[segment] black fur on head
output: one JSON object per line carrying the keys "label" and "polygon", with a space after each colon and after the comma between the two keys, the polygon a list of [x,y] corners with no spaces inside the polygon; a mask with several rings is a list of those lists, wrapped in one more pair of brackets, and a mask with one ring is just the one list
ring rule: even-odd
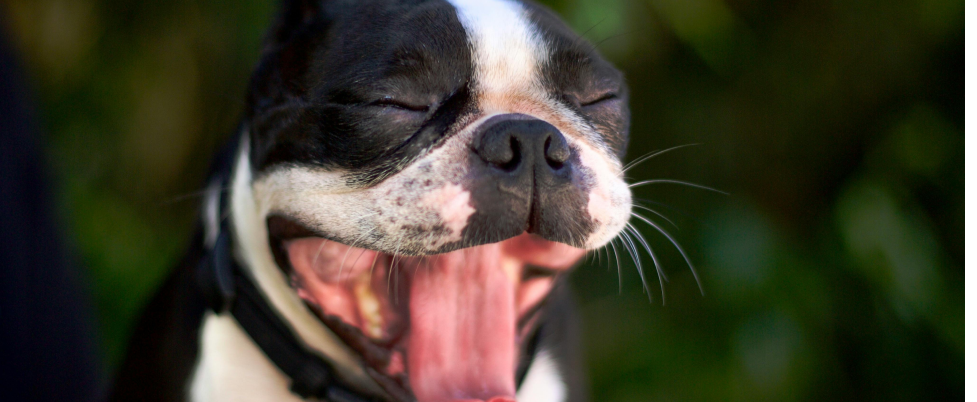
{"label": "black fur on head", "polygon": [[322,3],[313,1],[288,1],[270,36],[260,63],[249,88],[247,117],[253,140],[252,165],[260,170],[279,163],[296,163],[342,169],[361,181],[372,182],[391,173],[424,150],[437,145],[449,128],[471,106],[467,87],[471,77],[471,59],[464,32],[450,4],[442,1],[382,1]]}

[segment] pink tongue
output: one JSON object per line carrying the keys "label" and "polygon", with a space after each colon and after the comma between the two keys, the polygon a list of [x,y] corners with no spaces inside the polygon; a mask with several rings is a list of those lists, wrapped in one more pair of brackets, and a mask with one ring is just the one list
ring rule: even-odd
{"label": "pink tongue", "polygon": [[478,247],[429,258],[430,264],[422,264],[412,278],[410,306],[411,329],[407,353],[407,366],[411,386],[419,402],[445,402],[478,401],[501,402],[514,401],[515,389],[516,341],[515,337],[516,325],[515,285],[502,268],[499,244]]}

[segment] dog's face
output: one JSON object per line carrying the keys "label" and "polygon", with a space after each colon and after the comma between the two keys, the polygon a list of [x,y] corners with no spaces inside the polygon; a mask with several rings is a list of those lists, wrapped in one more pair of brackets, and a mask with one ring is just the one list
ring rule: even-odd
{"label": "dog's face", "polygon": [[260,237],[298,296],[383,379],[377,381],[392,394],[413,394],[421,401],[514,399],[520,347],[536,320],[537,307],[549,292],[557,274],[568,269],[589,250],[605,245],[623,229],[630,215],[631,194],[623,179],[620,159],[625,150],[629,120],[623,76],[550,12],[533,4],[500,0],[369,0],[361,1],[287,1],[251,85],[247,111],[248,153],[237,168],[247,179],[253,209],[234,210],[261,224],[237,235]]}

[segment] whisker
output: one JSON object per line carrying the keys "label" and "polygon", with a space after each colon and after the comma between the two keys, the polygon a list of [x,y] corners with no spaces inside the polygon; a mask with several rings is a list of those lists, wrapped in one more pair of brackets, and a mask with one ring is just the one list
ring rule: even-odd
{"label": "whisker", "polygon": [[601,258],[602,254],[602,250],[604,250],[606,246],[607,245],[603,246],[594,250],[596,254],[597,260],[597,264],[598,266],[602,265],[602,260]]}
{"label": "whisker", "polygon": [[665,282],[670,282],[668,277],[664,270],[659,264],[655,254],[647,241],[641,233],[636,226],[629,222],[625,224],[628,226],[644,248],[652,258],[656,265],[656,269],[659,273],[660,279],[664,279]]}
{"label": "whisker", "polygon": [[370,274],[371,282],[376,264],[376,263],[381,253],[377,251],[374,258],[370,268]]}
{"label": "whisker", "polygon": [[[399,254],[398,255],[401,245],[401,241],[398,239],[398,243],[392,256],[390,267],[388,267],[387,280],[387,293],[390,294],[390,284],[391,276],[397,265]],[[396,296],[394,299],[396,300]]]}
{"label": "whisker", "polygon": [[644,292],[648,295],[649,302],[653,302],[652,295],[647,283],[640,260],[640,256],[636,247],[628,232],[623,230],[621,233],[625,235],[622,237],[626,242],[626,249],[631,256],[635,264],[641,280],[642,282]]}
{"label": "whisker", "polygon": [[632,188],[644,185],[652,184],[665,183],[679,184],[684,185],[715,192],[725,195],[730,195],[729,193],[706,186],[688,182],[678,180],[668,179],[655,179],[653,180],[646,180],[637,182],[629,185],[629,188]]}
{"label": "whisker", "polygon": [[672,147],[667,149],[649,152],[649,153],[634,160],[625,165],[622,169],[622,173],[626,172],[637,165],[653,158],[659,155],[675,150],[687,147],[702,145],[698,143],[689,143],[691,144],[686,144]]}
{"label": "whisker", "polygon": [[693,221],[701,225],[714,229],[718,229],[712,224],[704,221],[698,217],[693,215],[678,208],[663,202],[652,200],[647,198],[633,197],[632,199],[662,207],[663,207],[672,212],[679,214],[683,217]]}
{"label": "whisker", "polygon": [[585,40],[585,36],[592,30],[601,24],[606,20],[606,16],[605,18],[603,18],[591,27],[582,33],[578,35],[577,34],[578,40]]}
{"label": "whisker", "polygon": [[[645,239],[631,223],[626,223],[625,230],[629,231],[633,237],[629,236],[632,242],[631,247],[634,247],[634,252],[640,256],[637,245],[633,244],[636,239],[645,249],[651,257],[652,262],[655,264],[655,271],[658,275],[658,284],[661,288],[662,294],[662,305],[665,305],[665,284],[662,280],[662,276],[663,272],[658,262],[658,259],[653,252]],[[646,285],[649,296],[649,302],[651,299],[651,288]],[[642,275],[642,280],[644,280],[644,275]]]}
{"label": "whisker", "polygon": [[347,252],[345,253],[340,265],[339,275],[340,279],[345,265],[345,261],[348,256],[350,252],[354,247],[355,246],[349,245],[351,246],[347,246]]}
{"label": "whisker", "polygon": [[607,257],[604,257],[608,259],[607,270],[610,271],[611,267],[611,258],[610,249],[608,244],[605,244],[605,245],[601,247],[602,251],[602,255],[606,256]]}
{"label": "whisker", "polygon": [[[341,262],[340,267],[339,276],[341,277],[343,269],[345,265],[346,260],[353,248],[362,248],[357,246],[360,242],[371,234],[373,230],[368,230],[362,235],[357,239],[349,245],[347,245],[347,251],[344,255],[344,257]],[[355,266],[355,261],[354,264]]]}
{"label": "whisker", "polygon": [[328,240],[324,239],[322,239],[320,246],[317,251],[312,262],[312,263],[313,268],[316,264],[318,259],[321,252]]}
{"label": "whisker", "polygon": [[[395,273],[393,277],[394,279],[394,287],[393,296],[395,300],[399,298],[399,277],[400,275]],[[404,269],[406,268],[400,267],[400,269]]]}
{"label": "whisker", "polygon": [[592,46],[591,51],[596,51],[597,48],[605,42],[611,39],[614,39],[620,37],[626,36],[634,33],[634,31],[627,31],[621,33],[612,35],[605,38],[597,42]]}
{"label": "whisker", "polygon": [[693,274],[699,288],[701,294],[705,297],[704,289],[697,271],[685,251],[671,235],[657,224],[645,217],[638,214],[632,214],[654,228],[669,240],[676,248],[684,258]]}
{"label": "whisker", "polygon": [[614,243],[614,241],[619,239],[620,235],[619,234],[609,242],[612,248],[616,263],[619,282],[619,294],[623,294],[623,283],[621,263],[617,248]]}
{"label": "whisker", "polygon": [[655,254],[650,246],[634,225],[633,226],[630,222],[626,224],[626,228],[630,230],[635,237],[648,253],[651,257],[655,266],[660,285],[662,297],[662,305],[664,306],[666,302],[666,299],[664,287],[664,282],[667,282],[668,280]]}
{"label": "whisker", "polygon": [[364,248],[361,248],[361,252],[359,256],[356,258],[352,264],[353,267],[355,267],[358,261],[368,250]]}
{"label": "whisker", "polygon": [[[159,202],[159,205],[162,206],[171,204],[207,195],[212,189],[207,188],[200,190],[174,196],[163,200]],[[229,185],[224,187],[219,187],[218,194],[226,193],[232,189],[233,185]]]}
{"label": "whisker", "polygon": [[669,223],[678,230],[680,230],[680,229],[677,224],[667,217],[657,211],[654,210],[648,207],[638,204],[632,203],[632,207],[635,207],[643,209],[652,213],[660,217]]}

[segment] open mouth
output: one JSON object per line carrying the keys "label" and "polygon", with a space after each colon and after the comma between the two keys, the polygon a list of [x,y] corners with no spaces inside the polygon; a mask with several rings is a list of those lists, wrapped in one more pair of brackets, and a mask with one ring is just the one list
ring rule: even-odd
{"label": "open mouth", "polygon": [[268,219],[269,236],[277,262],[290,279],[295,291],[333,332],[362,356],[370,374],[395,399],[406,401],[435,402],[515,401],[520,356],[533,332],[540,307],[560,274],[576,263],[587,251],[525,233],[501,242],[476,246],[436,255],[412,256],[386,253],[354,247],[315,236],[311,231],[287,218],[273,216]]}

